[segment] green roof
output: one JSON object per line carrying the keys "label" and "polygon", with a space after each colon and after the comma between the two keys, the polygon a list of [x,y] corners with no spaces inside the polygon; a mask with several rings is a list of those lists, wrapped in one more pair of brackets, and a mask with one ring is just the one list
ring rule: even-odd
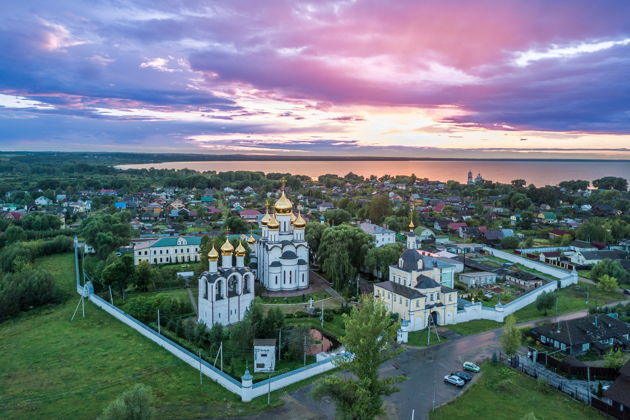
{"label": "green roof", "polygon": [[[164,247],[177,246],[177,242],[180,237],[166,237],[160,239],[155,243],[151,246],[152,248],[157,247]],[[201,245],[201,236],[183,236],[183,238],[187,241],[187,245]]]}
{"label": "green roof", "polygon": [[545,219],[556,219],[556,217],[555,213],[551,212],[542,212],[543,215]]}

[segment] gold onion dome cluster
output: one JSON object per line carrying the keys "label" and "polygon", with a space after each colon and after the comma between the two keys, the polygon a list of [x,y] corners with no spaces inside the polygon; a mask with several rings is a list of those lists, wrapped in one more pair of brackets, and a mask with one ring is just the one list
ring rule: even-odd
{"label": "gold onion dome cluster", "polygon": [[234,249],[234,247],[229,240],[227,237],[225,242],[221,247],[221,253],[224,255],[230,255],[233,253]]}
{"label": "gold onion dome cluster", "polygon": [[255,238],[250,233],[250,235],[247,241],[249,245],[254,245],[256,242]]}
{"label": "gold onion dome cluster", "polygon": [[246,255],[246,250],[243,246],[241,241],[239,241],[239,244],[235,251],[235,254],[237,257],[241,257]]}
{"label": "gold onion dome cluster", "polygon": [[208,256],[209,260],[213,261],[217,261],[219,257],[219,254],[214,245],[214,241],[212,247],[213,248],[209,251]]}
{"label": "gold onion dome cluster", "polygon": [[306,224],[305,220],[302,218],[301,213],[300,211],[298,214],[298,215],[293,223],[294,227],[300,229],[301,229],[305,228]]}
{"label": "gold onion dome cluster", "polygon": [[283,188],[281,196],[276,202],[274,205],[274,209],[277,214],[287,214],[292,213],[292,202],[287,198]]}

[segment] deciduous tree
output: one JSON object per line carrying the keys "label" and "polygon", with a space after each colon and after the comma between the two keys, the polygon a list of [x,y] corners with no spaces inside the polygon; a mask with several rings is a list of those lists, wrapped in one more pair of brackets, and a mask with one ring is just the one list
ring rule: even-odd
{"label": "deciduous tree", "polygon": [[505,327],[502,335],[500,339],[500,343],[503,350],[507,355],[511,356],[515,354],[518,349],[521,345],[522,339],[522,335],[520,330],[516,326],[516,317],[513,315],[509,315],[505,320]]}
{"label": "deciduous tree", "polygon": [[334,400],[337,406],[337,418],[369,420],[383,414],[382,403],[382,396],[391,394],[397,391],[395,383],[401,381],[403,377],[380,378],[378,371],[380,365],[397,352],[395,343],[399,322],[393,322],[383,303],[370,295],[362,297],[359,307],[353,308],[350,314],[344,314],[345,334],[340,339],[348,354],[337,359],[336,363],[342,370],[346,370],[352,373],[353,377],[329,376],[317,385],[314,391],[314,395],[319,398],[327,396]]}

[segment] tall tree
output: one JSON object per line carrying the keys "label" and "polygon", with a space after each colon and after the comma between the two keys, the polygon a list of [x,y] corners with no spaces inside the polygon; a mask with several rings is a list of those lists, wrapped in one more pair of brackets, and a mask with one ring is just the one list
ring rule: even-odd
{"label": "tall tree", "polygon": [[376,277],[380,279],[384,278],[388,278],[389,265],[395,265],[402,251],[402,245],[398,243],[392,243],[394,244],[389,244],[376,248],[369,249],[365,258],[365,267],[372,272],[376,272]]}
{"label": "tall tree", "polygon": [[522,335],[520,330],[516,326],[516,317],[513,315],[509,315],[505,320],[505,327],[502,335],[500,338],[500,343],[503,350],[508,356],[513,356],[521,345],[522,339]]}
{"label": "tall tree", "polygon": [[358,307],[354,307],[350,314],[344,314],[345,334],[339,340],[348,352],[346,356],[342,356],[335,362],[342,370],[346,370],[352,373],[354,377],[329,376],[315,386],[314,395],[318,398],[328,396],[336,402],[337,408],[337,417],[341,419],[353,419],[368,420],[373,419],[384,412],[382,408],[382,396],[391,394],[398,391],[394,384],[402,380],[400,376],[381,379],[378,372],[379,366],[397,352],[395,343],[399,322],[393,322],[383,303],[372,296],[363,296]]}
{"label": "tall tree", "polygon": [[604,259],[599,262],[593,266],[590,273],[591,277],[595,279],[599,279],[605,275],[615,278],[623,283],[628,280],[628,273],[621,264],[618,260]]}
{"label": "tall tree", "polygon": [[368,212],[368,216],[373,223],[378,224],[382,223],[384,218],[392,213],[392,207],[390,199],[386,196],[382,195],[373,198],[370,202]]}
{"label": "tall tree", "polygon": [[537,310],[543,312],[545,316],[547,315],[549,310],[553,308],[557,301],[557,295],[554,293],[541,293],[537,298],[535,302]]}

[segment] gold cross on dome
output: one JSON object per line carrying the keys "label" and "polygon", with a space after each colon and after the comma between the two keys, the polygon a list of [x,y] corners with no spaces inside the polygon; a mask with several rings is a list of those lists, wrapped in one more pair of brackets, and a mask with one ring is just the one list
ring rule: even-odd
{"label": "gold cross on dome", "polygon": [[287,181],[285,177],[282,177],[280,180],[282,188],[283,191],[285,189],[285,185]]}

